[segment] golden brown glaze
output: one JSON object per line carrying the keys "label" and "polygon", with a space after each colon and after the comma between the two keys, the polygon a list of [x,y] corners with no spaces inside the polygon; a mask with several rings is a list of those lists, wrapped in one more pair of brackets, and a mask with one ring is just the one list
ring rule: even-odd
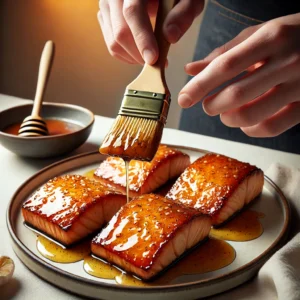
{"label": "golden brown glaze", "polygon": [[[25,221],[65,244],[69,244],[87,235],[95,230],[100,229],[103,223],[109,219],[126,201],[124,196],[109,191],[102,185],[98,182],[79,175],[65,175],[50,180],[36,191],[23,205],[22,211]],[[66,235],[70,233],[69,237]]]}
{"label": "golden brown glaze", "polygon": [[[211,223],[209,218],[192,209],[187,208],[175,202],[153,194],[147,194],[134,199],[123,207],[112,219],[99,235],[92,240],[92,253],[113,263],[130,272],[135,274],[141,278],[148,279],[152,277],[186,250],[194,245],[208,235]],[[177,236],[181,236],[179,240],[173,239]]]}
{"label": "golden brown glaze", "polygon": [[51,222],[56,224],[66,231],[85,209],[87,209],[94,203],[110,193],[102,185],[97,182],[89,180],[79,175],[75,175],[71,176],[67,175],[66,176],[58,177],[50,180],[38,190],[23,204],[23,208],[29,211],[34,212]]}
{"label": "golden brown glaze", "polygon": [[[152,192],[159,187],[165,184],[170,179],[178,177],[190,163],[189,156],[179,151],[164,145],[160,145],[156,154],[151,162],[146,162],[134,160],[130,161],[129,166],[129,191],[130,197],[138,196],[144,194]],[[114,189],[124,194],[126,193],[125,186],[126,188],[126,173],[124,160],[118,157],[108,157],[105,161],[104,160],[95,172],[94,176],[102,183],[108,186],[109,188]]]}
{"label": "golden brown glaze", "polygon": [[[255,166],[221,155],[210,153],[198,159],[188,167],[175,183],[166,196],[166,198],[177,201],[189,207],[194,208],[205,214],[210,215],[213,219],[213,224],[219,223],[224,220],[218,220],[220,211],[229,201],[233,195],[238,203],[233,204],[239,209],[249,202],[261,192],[263,185],[263,172]],[[254,193],[247,190],[247,186],[242,187],[241,184],[248,178],[255,173],[260,173],[253,186]],[[238,192],[248,191],[245,196],[245,192],[239,199]],[[232,207],[233,211],[236,208]],[[222,218],[226,217],[222,215]]]}

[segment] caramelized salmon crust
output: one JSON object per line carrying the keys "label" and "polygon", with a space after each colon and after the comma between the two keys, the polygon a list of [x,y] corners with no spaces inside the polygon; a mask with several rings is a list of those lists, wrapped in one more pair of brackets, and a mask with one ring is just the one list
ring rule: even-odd
{"label": "caramelized salmon crust", "polygon": [[[166,183],[170,180],[178,177],[190,163],[190,159],[188,155],[165,145],[160,145],[156,154],[151,162],[132,160],[129,164],[128,178],[129,182],[129,196],[133,197],[152,192]],[[93,176],[103,184],[124,194],[126,193],[126,175],[125,164],[122,158],[116,157],[109,157],[104,161],[103,161],[95,172]]]}
{"label": "caramelized salmon crust", "polygon": [[149,280],[158,274],[186,251],[208,236],[211,225],[211,221],[209,217],[204,215],[193,209],[188,208],[174,201],[168,200],[161,196],[152,194],[147,194],[134,199],[121,208],[99,235],[93,239],[91,249],[93,254],[145,280]]}
{"label": "caramelized salmon crust", "polygon": [[231,216],[253,200],[262,192],[264,181],[264,176],[263,171],[252,165],[221,155],[210,153],[194,161],[183,173],[177,180],[166,196],[169,200],[174,200],[188,207],[196,209],[203,213],[211,216],[213,225],[219,225],[226,221]]}
{"label": "caramelized salmon crust", "polygon": [[111,218],[126,202],[125,196],[112,192],[107,191],[106,187],[95,181],[91,180],[79,175],[65,175],[50,180],[42,186],[23,204],[22,211],[23,216],[26,222],[64,245],[69,245],[74,243],[94,232],[100,229],[103,224],[109,221]]}

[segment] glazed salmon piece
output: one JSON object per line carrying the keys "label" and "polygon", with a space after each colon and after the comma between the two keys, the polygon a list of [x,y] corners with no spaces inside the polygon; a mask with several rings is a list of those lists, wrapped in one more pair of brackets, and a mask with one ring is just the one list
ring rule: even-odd
{"label": "glazed salmon piece", "polygon": [[264,176],[263,171],[252,165],[221,155],[210,153],[194,161],[183,173],[177,180],[166,196],[166,198],[179,202],[188,207],[196,209],[205,214],[211,216],[213,225],[220,225],[254,199],[262,192],[264,181]]}
{"label": "glazed salmon piece", "polygon": [[99,183],[79,175],[65,175],[50,180],[36,191],[22,206],[22,212],[25,222],[48,235],[57,241],[67,246],[72,244],[80,240],[98,230],[111,219],[114,214],[126,203],[126,196],[109,191]]}
{"label": "glazed salmon piece", "polygon": [[[166,183],[170,180],[178,177],[190,163],[190,159],[188,155],[164,145],[160,145],[156,154],[151,162],[131,160],[129,164],[129,196],[134,197],[152,192]],[[108,187],[124,194],[126,193],[126,177],[125,164],[122,158],[116,157],[109,157],[100,164],[99,168],[95,171],[94,176],[100,182]]]}
{"label": "glazed salmon piece", "polygon": [[161,196],[152,194],[148,194],[135,198],[121,208],[99,235],[93,239],[91,249],[93,254],[103,259],[144,280],[149,280],[158,274],[179,257],[186,251],[197,244],[208,236],[211,225],[211,221],[209,217],[202,214],[195,210],[183,206],[173,201],[168,200]]}

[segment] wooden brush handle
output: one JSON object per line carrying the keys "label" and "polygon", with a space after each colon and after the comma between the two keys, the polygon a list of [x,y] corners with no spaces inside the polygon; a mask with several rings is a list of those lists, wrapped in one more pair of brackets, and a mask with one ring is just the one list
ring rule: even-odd
{"label": "wooden brush handle", "polygon": [[168,94],[169,92],[166,82],[165,77],[165,69],[166,61],[170,45],[168,41],[165,38],[163,32],[163,25],[167,15],[172,9],[179,0],[160,0],[159,3],[156,20],[154,32],[157,42],[159,51],[159,55],[158,59],[155,64],[151,65],[145,64],[143,69],[137,78],[127,86],[127,89],[142,91],[156,92],[157,93]]}
{"label": "wooden brush handle", "polygon": [[160,0],[159,3],[156,20],[154,32],[157,42],[159,51],[159,55],[158,59],[154,65],[152,66],[154,67],[163,70],[165,69],[166,62],[170,44],[165,38],[163,32],[163,25],[167,15],[172,9],[177,1],[173,0]]}
{"label": "wooden brush handle", "polygon": [[31,116],[39,116],[43,98],[43,96],[48,78],[49,73],[52,63],[54,51],[54,43],[51,41],[47,41],[47,42],[44,47],[41,58],[39,68],[38,78],[37,85],[36,94],[35,96],[33,108]]}

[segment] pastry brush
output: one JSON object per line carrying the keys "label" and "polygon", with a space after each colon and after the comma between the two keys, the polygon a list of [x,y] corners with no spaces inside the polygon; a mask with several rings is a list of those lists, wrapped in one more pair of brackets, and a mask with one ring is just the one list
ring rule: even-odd
{"label": "pastry brush", "polygon": [[138,160],[151,161],[157,150],[162,137],[162,133],[167,117],[171,99],[170,94],[165,78],[165,68],[167,56],[170,44],[168,43],[163,34],[163,24],[167,15],[177,2],[176,0],[161,0],[159,3],[155,25],[154,34],[158,44],[159,56],[155,64],[151,65],[145,64],[141,72],[136,79],[129,84],[126,88],[123,100],[117,117],[109,132],[104,139],[99,151],[103,154],[121,157],[125,160],[129,160],[133,159]]}

